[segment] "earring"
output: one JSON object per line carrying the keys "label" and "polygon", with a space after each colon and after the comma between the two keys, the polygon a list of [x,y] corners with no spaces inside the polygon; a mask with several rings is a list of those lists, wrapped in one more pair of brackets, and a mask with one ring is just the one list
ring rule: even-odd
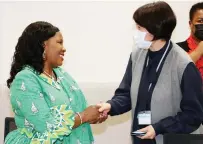
{"label": "earring", "polygon": [[46,60],[46,52],[44,51],[42,55],[43,59]]}

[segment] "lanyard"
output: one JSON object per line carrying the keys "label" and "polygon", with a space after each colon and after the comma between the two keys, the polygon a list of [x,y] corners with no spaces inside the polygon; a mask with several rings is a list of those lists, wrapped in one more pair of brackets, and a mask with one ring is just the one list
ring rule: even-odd
{"label": "lanyard", "polygon": [[[160,68],[161,64],[163,61],[163,60],[165,57],[169,49],[170,43],[170,41],[169,41],[166,49],[161,59],[160,60],[158,65],[156,69],[156,74]],[[147,58],[146,68],[148,66],[149,60],[149,55]],[[152,81],[149,86],[148,91],[149,92],[152,85]]]}

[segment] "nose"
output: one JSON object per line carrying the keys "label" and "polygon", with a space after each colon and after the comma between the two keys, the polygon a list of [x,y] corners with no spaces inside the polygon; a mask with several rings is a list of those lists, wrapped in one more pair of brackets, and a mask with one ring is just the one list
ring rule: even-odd
{"label": "nose", "polygon": [[64,46],[62,50],[65,54],[66,51],[66,48]]}

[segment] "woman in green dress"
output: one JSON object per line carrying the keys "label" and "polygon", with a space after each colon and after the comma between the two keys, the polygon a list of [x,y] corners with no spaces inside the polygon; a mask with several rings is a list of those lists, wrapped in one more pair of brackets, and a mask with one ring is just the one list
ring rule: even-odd
{"label": "woman in green dress", "polygon": [[7,81],[7,84],[10,89],[10,97],[12,108],[15,114],[15,121],[18,128],[7,135],[5,142],[5,144],[91,144],[94,142],[90,124],[99,123],[105,120],[108,116],[101,115],[98,111],[98,106],[90,106],[88,107],[84,96],[77,84],[68,73],[64,72],[62,68],[58,67],[63,64],[65,49],[63,46],[63,38],[61,33],[58,28],[49,23],[40,21],[39,22],[31,23],[23,32],[19,38],[16,46],[10,73],[10,77]]}

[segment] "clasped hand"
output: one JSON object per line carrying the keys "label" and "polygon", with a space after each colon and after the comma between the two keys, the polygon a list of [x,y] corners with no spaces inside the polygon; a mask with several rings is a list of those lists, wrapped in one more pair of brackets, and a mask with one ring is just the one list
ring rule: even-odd
{"label": "clasped hand", "polygon": [[[96,108],[95,110],[95,114],[98,114],[96,115],[100,117],[96,119],[99,119],[96,121],[91,121],[94,123],[98,123],[96,122],[100,123],[106,120],[108,116],[108,113],[111,109],[111,105],[108,103],[100,103],[95,106],[92,106]],[[141,129],[137,131],[145,132],[147,133],[143,136],[138,138],[145,139],[154,139],[156,135],[156,133],[152,125],[150,125],[146,127],[142,129]]]}
{"label": "clasped hand", "polygon": [[92,124],[101,123],[107,119],[108,117],[108,112],[110,111],[111,107],[112,106],[108,103],[98,103],[100,104],[89,106],[88,109],[87,107],[83,113],[84,117],[84,121],[89,123]]}
{"label": "clasped hand", "polygon": [[85,122],[87,122],[91,124],[96,124],[104,122],[108,117],[108,114],[104,112],[100,112],[99,109],[102,107],[98,105],[92,105],[88,107],[83,111],[82,115],[84,123]]}

